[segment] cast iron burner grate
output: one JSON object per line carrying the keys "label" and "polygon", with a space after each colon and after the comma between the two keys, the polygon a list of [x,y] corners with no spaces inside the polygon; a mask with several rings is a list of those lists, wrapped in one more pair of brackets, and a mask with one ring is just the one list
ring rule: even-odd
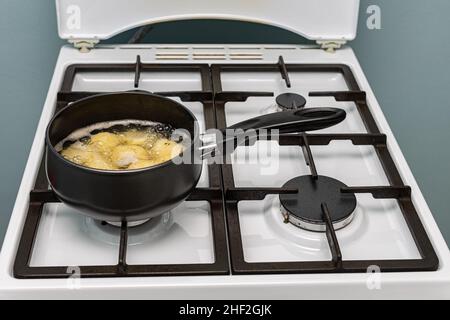
{"label": "cast iron burner grate", "polygon": [[[320,204],[320,209],[317,213],[322,219],[332,257],[331,261],[260,262],[246,262],[244,255],[238,208],[239,201],[262,200],[261,194],[265,188],[261,188],[237,199],[229,198],[229,191],[236,188],[231,164],[222,165],[223,187],[226,192],[225,200],[232,272],[236,274],[327,273],[366,273],[371,267],[376,266],[383,272],[434,271],[438,269],[439,261],[411,199],[411,188],[405,186],[387,147],[387,136],[381,133],[368,106],[365,92],[361,91],[349,66],[338,64],[285,64],[281,57],[277,64],[219,64],[211,66],[212,77],[215,94],[215,106],[218,129],[227,128],[225,109],[228,102],[245,101],[244,99],[237,100],[231,93],[222,91],[221,73],[281,72],[287,88],[291,87],[289,73],[295,72],[306,73],[317,73],[330,72],[342,74],[350,91],[326,92],[310,92],[309,96],[319,96],[334,97],[336,101],[354,102],[368,132],[361,134],[313,134],[283,135],[277,136],[280,146],[301,146],[313,179],[320,179],[310,146],[327,146],[333,141],[347,140],[358,146],[372,146],[375,150],[391,185],[386,186],[354,187],[341,186],[341,193],[353,196],[359,193],[369,193],[376,199],[396,199],[399,205],[422,259],[402,260],[375,260],[347,261],[342,255],[333,222],[335,216],[341,213],[332,211],[336,209],[325,202]],[[302,192],[298,186],[286,184],[282,189],[272,190],[271,194],[281,194],[279,199],[295,197]],[[258,139],[267,139],[271,137],[258,137]]]}
{"label": "cast iron burner grate", "polygon": [[343,183],[335,179],[324,176],[319,176],[315,177],[310,175],[306,176],[297,177],[287,182],[283,187],[287,189],[299,189],[298,193],[294,194],[284,194],[279,196],[281,205],[281,211],[284,217],[285,222],[289,222],[303,229],[319,232],[326,232],[326,223],[324,217],[325,213],[324,210],[326,205],[331,221],[335,230],[341,229],[348,225],[353,219],[353,214],[357,204],[356,195],[342,192],[348,187]]}
{"label": "cast iron burner grate", "polygon": [[[212,164],[208,166],[209,188],[197,188],[186,201],[207,201],[210,205],[211,219],[214,241],[214,252],[215,262],[211,264],[182,264],[160,265],[127,265],[128,237],[129,225],[124,221],[120,226],[120,245],[118,250],[117,265],[113,266],[78,266],[81,278],[118,277],[180,276],[195,275],[220,275],[229,274],[229,262],[222,192],[220,166]],[[126,72],[135,71],[135,88],[139,87],[141,72],[195,72],[201,74],[202,84],[202,91],[170,92],[161,92],[156,94],[172,97],[178,97],[183,101],[197,101],[202,103],[204,112],[206,129],[214,128],[215,125],[212,88],[210,78],[209,66],[200,64],[167,65],[161,64],[142,64],[139,55],[135,64],[107,64],[71,65],[66,71],[62,87],[58,95],[56,112],[70,103],[83,98],[98,94],[98,92],[72,92],[74,77],[77,72]],[[31,192],[28,212],[16,257],[14,268],[14,276],[21,279],[66,278],[72,276],[72,266],[38,267],[31,267],[30,263],[44,205],[48,203],[56,203],[60,201],[49,188],[45,173],[44,161],[42,157],[41,164],[34,188]]]}
{"label": "cast iron burner grate", "polygon": [[[421,257],[414,260],[346,261],[342,255],[333,223],[335,215],[339,214],[333,204],[321,203],[322,219],[332,256],[331,261],[312,261],[247,263],[244,258],[239,220],[238,205],[240,201],[262,200],[269,195],[297,197],[300,191],[296,185],[287,185],[281,188],[236,188],[231,165],[212,164],[208,166],[210,188],[197,188],[187,201],[209,201],[211,208],[215,263],[211,264],[149,265],[127,265],[127,260],[128,223],[122,223],[117,266],[83,266],[79,268],[81,278],[206,275],[241,274],[318,273],[366,273],[369,267],[377,266],[384,272],[435,271],[439,265],[439,261],[412,202],[410,188],[404,184],[387,147],[386,135],[381,134],[367,105],[365,93],[361,91],[349,67],[342,65],[286,65],[281,56],[277,64],[231,64],[227,65],[179,64],[143,64],[138,56],[135,64],[79,64],[70,66],[66,71],[63,84],[57,100],[57,110],[78,99],[97,94],[97,92],[73,92],[72,87],[76,72],[135,72],[135,88],[139,87],[141,72],[200,72],[202,81],[202,91],[164,92],[157,93],[166,96],[177,96],[183,101],[197,101],[203,104],[206,128],[226,128],[225,108],[227,102],[244,102],[250,97],[273,97],[273,92],[222,92],[221,72],[280,72],[287,88],[291,87],[289,72],[339,72],[346,80],[350,91],[334,92],[312,92],[309,96],[332,96],[338,101],[350,101],[356,104],[368,132],[364,134],[314,134],[282,135],[278,137],[280,145],[302,147],[312,179],[319,179],[310,145],[325,146],[334,141],[349,140],[355,145],[373,146],[390,182],[390,186],[352,187],[342,187],[341,192],[351,197],[358,193],[368,193],[377,199],[396,199],[403,213]],[[42,160],[40,170],[30,197],[29,207],[14,265],[14,277],[22,279],[37,279],[68,278],[72,275],[70,266],[48,267],[31,267],[30,262],[44,204],[59,201],[49,189]],[[258,137],[258,139],[266,139],[271,137]]]}

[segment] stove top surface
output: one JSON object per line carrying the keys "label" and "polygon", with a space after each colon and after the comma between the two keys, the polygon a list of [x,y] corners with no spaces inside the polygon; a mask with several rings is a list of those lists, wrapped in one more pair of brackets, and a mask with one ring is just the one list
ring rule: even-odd
{"label": "stove top surface", "polygon": [[[87,55],[63,47],[49,94],[0,259],[0,281],[13,292],[15,288],[40,288],[52,283],[64,290],[74,273],[87,286],[99,287],[119,284],[135,287],[137,278],[140,284],[149,287],[171,283],[183,286],[186,276],[194,276],[198,285],[218,287],[227,283],[251,290],[250,282],[283,287],[292,281],[303,287],[308,276],[311,281],[338,281],[344,287],[358,280],[366,293],[367,272],[381,271],[388,288],[393,288],[416,271],[415,279],[421,279],[431,288],[440,280],[444,294],[450,294],[449,283],[441,280],[448,273],[448,251],[351,49],[344,49],[332,55],[317,49],[287,46],[134,46],[97,48]],[[45,127],[54,111],[82,97],[98,93],[133,90],[137,88],[169,96],[187,106],[195,115],[203,132],[212,128],[222,128],[259,115],[281,111],[288,99],[298,107],[337,107],[347,111],[347,119],[339,125],[313,133],[281,136],[277,139],[261,140],[250,146],[239,146],[230,158],[231,163],[223,165],[206,163],[197,189],[191,197],[172,212],[134,228],[116,227],[92,220],[59,202],[49,191],[41,163]],[[328,204],[325,196],[314,198],[315,190],[322,187],[331,197]],[[322,186],[313,185],[315,178],[327,182]],[[309,182],[305,187],[297,177],[306,177]],[[299,196],[288,192],[298,186]],[[23,279],[38,279],[32,285]],[[302,199],[302,191],[312,194]],[[154,276],[165,280],[153,282]],[[345,274],[345,281],[338,274]]]}

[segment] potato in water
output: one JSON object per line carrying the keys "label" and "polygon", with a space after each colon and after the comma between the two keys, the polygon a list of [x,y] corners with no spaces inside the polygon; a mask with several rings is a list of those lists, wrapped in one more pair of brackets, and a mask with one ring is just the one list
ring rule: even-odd
{"label": "potato in water", "polygon": [[93,153],[87,145],[79,141],[77,141],[69,147],[64,149],[60,152],[63,157],[77,164],[82,165],[90,161],[93,157]]}
{"label": "potato in water", "polygon": [[106,132],[101,132],[91,136],[90,141],[90,148],[104,154],[105,156],[109,156],[111,153],[112,149],[119,145],[121,142],[120,138],[116,135],[112,133]]}
{"label": "potato in water", "polygon": [[119,168],[128,168],[132,164],[142,160],[149,160],[150,156],[148,151],[141,146],[135,145],[121,144],[123,145],[119,145],[112,150],[111,160],[114,165]]}
{"label": "potato in water", "polygon": [[164,139],[158,139],[155,143],[151,149],[151,150],[153,157],[161,161],[162,162],[168,161],[168,160],[172,159],[184,151],[181,145],[174,141],[168,139],[162,138]]}
{"label": "potato in water", "polygon": [[184,151],[182,145],[170,139],[170,136],[173,130],[170,126],[152,123],[144,123],[141,121],[135,123],[131,120],[126,120],[126,124],[108,123],[99,124],[78,130],[73,133],[59,144],[57,148],[62,156],[68,160],[80,165],[95,169],[104,170],[133,170],[145,168],[157,165],[170,160],[179,155]]}

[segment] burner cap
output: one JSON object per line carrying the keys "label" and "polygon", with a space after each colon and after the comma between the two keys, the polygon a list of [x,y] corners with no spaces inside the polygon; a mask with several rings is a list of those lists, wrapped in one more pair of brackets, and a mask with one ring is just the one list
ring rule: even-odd
{"label": "burner cap", "polygon": [[341,192],[341,189],[348,186],[337,180],[324,176],[320,176],[316,179],[312,176],[302,176],[293,179],[286,183],[282,188],[297,189],[300,191],[296,194],[284,194],[279,196],[280,198],[282,212],[287,221],[299,227],[311,231],[326,232],[326,224],[323,219],[322,203],[326,204],[329,210],[330,217],[334,227],[337,230],[346,226],[353,220],[353,213],[356,208],[357,202],[356,198],[354,194],[345,194]]}
{"label": "burner cap", "polygon": [[285,93],[280,95],[276,97],[276,102],[279,107],[284,110],[293,110],[303,108],[306,104],[306,99],[302,96],[298,94],[292,93]]}

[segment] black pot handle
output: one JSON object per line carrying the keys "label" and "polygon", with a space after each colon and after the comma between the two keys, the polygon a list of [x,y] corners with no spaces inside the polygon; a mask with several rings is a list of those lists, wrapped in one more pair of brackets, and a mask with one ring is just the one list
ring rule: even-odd
{"label": "black pot handle", "polygon": [[[215,143],[202,146],[202,158],[207,158],[220,154],[233,152],[236,147],[244,143],[249,139],[253,138],[257,135],[259,130],[278,130],[280,134],[299,133],[324,129],[341,123],[346,117],[346,111],[336,108],[306,108],[298,110],[279,112],[261,116],[247,120],[229,127],[222,131],[222,137],[216,139]],[[253,134],[248,131],[253,129]]]}
{"label": "black pot handle", "polygon": [[309,131],[321,130],[338,124],[346,119],[346,113],[344,110],[336,108],[304,108],[299,110],[291,111],[278,112],[250,119],[227,128],[234,130],[240,129],[245,131],[248,130],[259,130],[263,129],[270,130],[279,130],[280,134],[295,133],[299,133]]}

